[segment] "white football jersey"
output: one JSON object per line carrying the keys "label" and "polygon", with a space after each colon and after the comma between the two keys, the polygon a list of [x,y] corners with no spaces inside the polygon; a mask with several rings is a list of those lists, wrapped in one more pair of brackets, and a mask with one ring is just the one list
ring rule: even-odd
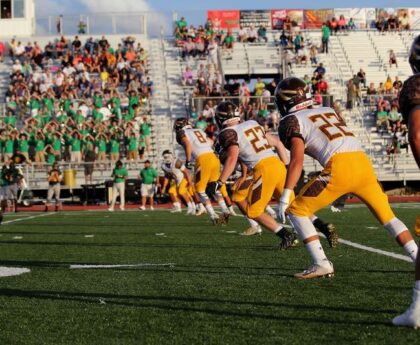
{"label": "white football jersey", "polygon": [[239,149],[239,158],[249,169],[253,169],[262,159],[277,155],[267,141],[264,129],[255,120],[251,120],[223,129],[219,134],[218,139],[221,146],[225,149],[232,145],[238,145]]}
{"label": "white football jersey", "polygon": [[184,175],[182,171],[182,170],[186,169],[184,165],[181,165],[180,168],[176,168],[177,162],[180,164],[180,160],[174,159],[170,164],[164,163],[161,164],[161,167],[165,174],[169,176],[175,180],[177,185],[179,185],[182,181],[184,179]]}
{"label": "white football jersey", "polygon": [[181,138],[185,135],[189,141],[191,145],[192,153],[193,158],[195,159],[201,155],[207,153],[214,152],[211,143],[207,139],[206,133],[200,129],[187,128],[177,133],[178,141],[179,143]]}
{"label": "white football jersey", "polygon": [[279,136],[285,147],[290,149],[290,139],[293,137],[299,137],[303,139],[305,144],[305,153],[319,161],[324,168],[332,156],[337,153],[363,151],[360,141],[354,135],[347,127],[345,123],[335,112],[332,108],[326,107],[321,107],[314,109],[306,109],[288,115],[281,119],[279,126]]}

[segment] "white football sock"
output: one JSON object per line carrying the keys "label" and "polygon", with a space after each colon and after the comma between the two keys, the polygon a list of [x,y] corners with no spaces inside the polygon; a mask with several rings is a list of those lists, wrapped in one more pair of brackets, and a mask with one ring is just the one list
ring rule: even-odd
{"label": "white football sock", "polygon": [[[290,214],[289,219],[297,233],[303,242],[307,239],[318,235],[316,230],[310,219],[307,217],[300,217]],[[312,258],[314,263],[324,267],[329,262],[326,256],[319,239],[311,241],[305,244],[305,246]]]}
{"label": "white football sock", "polygon": [[211,204],[209,203],[210,204],[206,204],[205,207],[207,211],[208,215],[209,213],[210,218],[217,218],[217,215],[214,210]]}
{"label": "white football sock", "polygon": [[181,204],[178,202],[174,202],[173,204],[174,208],[178,210],[181,209]]}
{"label": "white football sock", "polygon": [[312,258],[314,263],[321,266],[325,266],[327,263],[329,266],[329,262],[326,256],[321,244],[319,240],[315,240],[305,244],[305,246]]}
{"label": "white football sock", "polygon": [[254,220],[247,217],[246,218],[246,219],[250,225],[251,227],[255,228],[259,226],[259,224]]}
{"label": "white football sock", "polygon": [[228,208],[223,198],[221,199],[219,199],[218,202],[219,206],[220,206],[223,213],[230,213]]}

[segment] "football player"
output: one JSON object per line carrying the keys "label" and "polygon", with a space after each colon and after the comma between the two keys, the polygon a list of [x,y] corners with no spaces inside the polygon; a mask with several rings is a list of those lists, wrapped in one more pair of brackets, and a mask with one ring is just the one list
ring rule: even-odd
{"label": "football player", "polygon": [[[279,126],[279,136],[285,147],[290,150],[290,160],[284,190],[279,201],[278,212],[280,220],[285,221],[287,211],[291,222],[312,257],[313,261],[309,268],[300,273],[295,274],[296,278],[307,279],[325,276],[330,277],[335,273],[332,263],[327,259],[315,228],[310,220],[309,216],[331,203],[343,194],[351,193],[357,196],[368,205],[370,209],[378,219],[414,261],[417,255],[417,246],[406,226],[394,214],[389,204],[387,197],[378,181],[369,158],[364,152],[359,141],[335,113],[333,109],[328,107],[312,108],[312,96],[305,82],[299,78],[291,77],[283,80],[279,83],[275,91],[276,104],[282,116]],[[302,189],[297,197],[291,202],[291,196],[302,171],[304,157],[305,153],[318,160],[324,169],[321,174],[309,181]]]}
{"label": "football player", "polygon": [[206,192],[206,188],[209,183],[217,181],[220,175],[220,162],[215,154],[211,144],[207,140],[205,132],[200,129],[193,128],[190,122],[185,118],[180,118],[175,121],[174,126],[177,142],[185,149],[186,161],[185,166],[189,169],[193,169],[192,159],[195,159],[194,176],[195,189],[199,196],[200,200],[204,205],[211,220],[214,225],[222,223],[227,223],[230,215],[230,213],[222,196],[219,190],[215,197],[223,213],[223,218],[219,220],[219,217],[214,210],[210,200]]}
{"label": "football player", "polygon": [[[412,151],[418,166],[420,167],[420,36],[417,36],[412,45],[409,56],[409,61],[414,74],[404,84],[399,97],[399,107],[402,114],[404,122],[408,125],[409,131],[409,140]],[[404,326],[417,328],[420,327],[420,256],[417,256],[416,266],[415,285],[413,291],[413,302],[407,311],[401,315],[393,318],[393,324],[397,326]],[[416,230],[417,236],[420,236],[420,228],[418,225],[420,222],[420,216],[418,216],[416,223],[417,225]]]}
{"label": "football player", "polygon": [[[226,159],[219,179],[210,185],[213,193],[217,193],[234,171],[239,160],[252,170],[252,182],[245,200],[235,200],[242,212],[265,227],[270,230],[280,238],[280,249],[286,249],[296,243],[295,234],[285,228],[269,215],[264,212],[275,191],[280,194],[283,188],[286,171],[284,162],[288,160],[286,152],[280,141],[271,135],[266,133],[263,128],[257,122],[252,120],[241,123],[240,117],[234,104],[230,102],[222,102],[216,108],[215,117],[216,123],[219,129],[218,142],[226,154]],[[272,150],[273,146],[276,150],[277,154]]]}
{"label": "football player", "polygon": [[183,199],[187,206],[187,215],[195,215],[196,211],[196,207],[189,193],[189,189],[192,185],[192,180],[189,172],[179,159],[176,159],[173,155],[171,151],[165,150],[162,155],[163,157],[163,161],[161,165],[161,168],[165,174],[165,175],[171,182],[168,192],[173,200],[174,208],[174,212],[181,212],[181,205],[178,199],[178,195]]}

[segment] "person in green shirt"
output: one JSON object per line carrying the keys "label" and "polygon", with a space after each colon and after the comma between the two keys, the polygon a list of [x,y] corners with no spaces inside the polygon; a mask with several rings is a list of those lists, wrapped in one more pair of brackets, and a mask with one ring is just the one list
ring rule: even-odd
{"label": "person in green shirt", "polygon": [[321,31],[322,31],[322,39],[321,37],[322,45],[322,53],[327,53],[328,55],[328,47],[330,35],[330,28],[325,24],[327,23],[323,23]]}
{"label": "person in green shirt", "polygon": [[125,181],[128,176],[128,171],[123,165],[122,161],[118,160],[112,173],[113,181],[112,197],[112,201],[110,206],[108,210],[110,211],[114,211],[116,200],[119,194],[120,198],[120,208],[123,212],[125,208]]}
{"label": "person in green shirt", "polygon": [[57,115],[56,118],[57,122],[58,121],[60,125],[64,125],[67,121],[68,120],[68,116],[63,112],[60,111]]}
{"label": "person in green shirt", "polygon": [[138,208],[145,211],[146,207],[147,199],[149,199],[150,205],[150,209],[153,210],[154,208],[153,206],[154,202],[153,198],[154,194],[154,186],[157,181],[158,174],[156,169],[151,166],[151,162],[147,159],[144,164],[144,168],[140,172],[139,176],[142,182],[141,187],[141,206]]}
{"label": "person in green shirt", "polygon": [[49,144],[51,147],[53,151],[54,157],[55,155],[55,160],[53,161],[59,161],[61,160],[62,140],[62,136],[59,132],[55,132],[49,140]]}
{"label": "person in green shirt", "polygon": [[29,142],[28,137],[26,133],[22,133],[19,135],[18,144],[18,149],[23,156],[25,157],[28,162],[30,162],[29,155]]}
{"label": "person in green shirt", "polygon": [[126,143],[127,155],[127,160],[137,161],[138,157],[138,152],[139,144],[138,139],[136,136],[135,132],[131,132],[125,139]]}
{"label": "person in green shirt", "polygon": [[97,107],[101,108],[103,104],[103,98],[100,92],[96,91],[93,97],[93,104],[96,108]]}
{"label": "person in green shirt", "polygon": [[195,128],[203,130],[207,127],[207,123],[204,117],[202,116],[200,116],[195,123]]}
{"label": "person in green shirt", "polygon": [[100,107],[95,107],[92,112],[92,115],[95,123],[100,123],[102,122],[104,118],[102,113],[100,111]]}
{"label": "person in green shirt", "polygon": [[120,143],[116,135],[111,135],[110,140],[109,138],[110,152],[110,157],[111,161],[118,161],[120,156]]}
{"label": "person in green shirt", "polygon": [[44,135],[41,130],[39,130],[36,135],[34,139],[35,153],[35,162],[37,162],[39,167],[40,166],[41,166],[44,161],[45,163],[45,154],[44,152],[46,144],[45,141],[46,140]]}
{"label": "person in green shirt", "polygon": [[145,138],[146,146],[146,152],[149,153],[150,151],[150,144],[151,128],[151,124],[148,119],[147,116],[143,116],[143,121],[140,127]]}
{"label": "person in green shirt", "polygon": [[16,128],[16,117],[11,110],[8,110],[7,116],[3,119],[4,124],[8,125],[14,128]]}
{"label": "person in green shirt", "polygon": [[79,132],[80,131],[74,130],[73,133],[73,137],[69,139],[70,145],[70,157],[71,162],[81,163],[82,161],[82,156],[81,152],[82,146],[81,136]]}
{"label": "person in green shirt", "polygon": [[188,26],[188,24],[184,17],[180,17],[182,18],[177,21],[176,22],[176,26],[181,30],[182,30]]}
{"label": "person in green shirt", "polygon": [[97,151],[97,161],[105,161],[107,157],[106,155],[107,147],[107,138],[103,133],[99,133],[96,138],[95,147],[96,145]]}
{"label": "person in green shirt", "polygon": [[15,138],[14,134],[11,134],[7,135],[5,140],[4,141],[4,161],[7,162],[8,162],[13,155],[14,154],[15,144]]}
{"label": "person in green shirt", "polygon": [[29,102],[29,108],[31,112],[32,116],[35,116],[40,108],[41,103],[41,99],[40,98],[36,92],[34,92]]}

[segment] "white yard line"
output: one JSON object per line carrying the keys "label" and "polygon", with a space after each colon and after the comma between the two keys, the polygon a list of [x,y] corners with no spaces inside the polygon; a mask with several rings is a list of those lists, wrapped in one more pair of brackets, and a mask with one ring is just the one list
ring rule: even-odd
{"label": "white yard line", "polygon": [[339,241],[341,243],[355,248],[374,253],[381,255],[390,257],[404,261],[408,262],[413,263],[412,259],[409,257],[405,255],[399,254],[392,252],[387,251],[363,245],[343,239],[340,238]]}
{"label": "white yard line", "polygon": [[173,263],[143,263],[141,264],[119,264],[111,265],[113,264],[95,265],[84,264],[80,265],[76,264],[74,265],[70,265],[70,269],[105,269],[122,268],[141,267],[160,266],[164,266],[173,267],[176,265]]}
{"label": "white yard line", "polygon": [[42,213],[44,214],[40,214],[32,216],[22,218],[14,219],[2,222],[2,225],[8,224],[16,222],[18,222],[31,219],[43,217],[48,216],[55,214],[56,213]]}

